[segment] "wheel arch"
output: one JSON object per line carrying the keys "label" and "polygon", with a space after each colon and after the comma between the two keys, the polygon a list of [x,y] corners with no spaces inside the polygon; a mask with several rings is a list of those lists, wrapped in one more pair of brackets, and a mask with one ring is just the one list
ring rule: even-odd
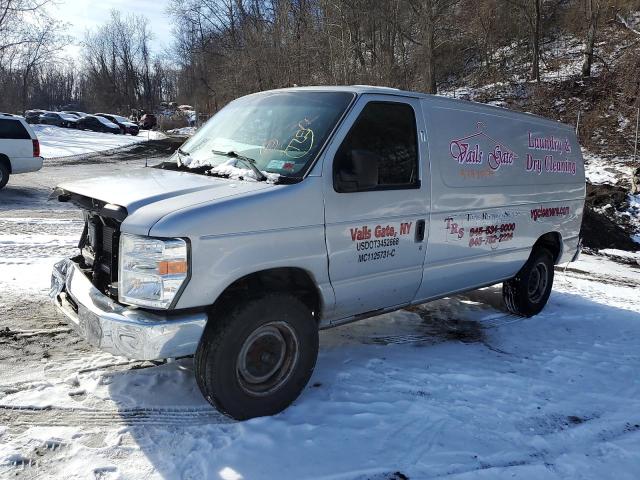
{"label": "wheel arch", "polygon": [[557,264],[562,254],[562,237],[560,233],[556,231],[551,231],[553,232],[548,232],[540,236],[534,245],[532,251],[539,247],[545,248],[551,252],[553,256],[553,260],[554,264]]}
{"label": "wheel arch", "polygon": [[235,280],[225,288],[212,305],[212,310],[224,309],[238,296],[246,298],[257,294],[281,292],[291,293],[298,297],[311,311],[317,323],[320,321],[323,308],[323,302],[320,290],[312,274],[308,271],[299,267],[274,267],[245,275]]}

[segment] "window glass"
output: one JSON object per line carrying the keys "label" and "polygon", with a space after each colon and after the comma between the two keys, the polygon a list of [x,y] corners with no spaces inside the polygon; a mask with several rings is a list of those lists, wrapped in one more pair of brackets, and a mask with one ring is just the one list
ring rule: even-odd
{"label": "window glass", "polygon": [[334,161],[334,187],[339,192],[346,192],[401,188],[415,188],[419,186],[418,175],[418,153],[415,115],[412,107],[408,104],[385,102],[370,102],[363,110],[340,147]]}
{"label": "window glass", "polygon": [[5,139],[31,139],[30,135],[20,122],[16,120],[0,119],[0,138]]}
{"label": "window glass", "polygon": [[254,160],[257,167],[261,170],[285,176],[301,176],[311,165],[334,128],[354,97],[353,93],[341,92],[301,91],[266,92],[241,98],[229,104],[208,121],[180,150],[189,156],[181,160],[183,164],[193,168],[219,165],[229,160],[224,154],[232,151]]}

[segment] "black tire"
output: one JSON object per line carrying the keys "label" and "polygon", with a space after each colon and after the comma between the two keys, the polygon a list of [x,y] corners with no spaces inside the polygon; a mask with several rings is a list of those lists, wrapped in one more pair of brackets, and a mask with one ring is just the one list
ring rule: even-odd
{"label": "black tire", "polygon": [[545,306],[552,290],[554,275],[554,264],[552,254],[545,248],[535,248],[526,263],[514,278],[503,283],[503,299],[509,311],[520,316],[530,317],[539,313]]}
{"label": "black tire", "polygon": [[228,308],[219,308],[213,312],[201,339],[195,355],[194,364],[197,383],[204,397],[221,412],[235,419],[240,420],[276,414],[287,408],[300,394],[310,379],[314,369],[318,352],[318,328],[310,309],[291,294],[275,293],[247,301],[240,301],[236,304],[227,304]]}
{"label": "black tire", "polygon": [[5,187],[9,180],[10,173],[8,168],[2,163],[0,163],[0,189],[4,188]]}

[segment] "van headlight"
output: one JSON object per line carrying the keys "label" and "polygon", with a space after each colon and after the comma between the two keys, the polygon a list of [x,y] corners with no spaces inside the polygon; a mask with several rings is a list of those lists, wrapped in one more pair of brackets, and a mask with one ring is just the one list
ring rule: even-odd
{"label": "van headlight", "polygon": [[144,306],[161,309],[168,309],[173,303],[189,275],[188,242],[179,238],[164,239],[125,234],[120,236],[118,289],[120,302],[133,305]]}

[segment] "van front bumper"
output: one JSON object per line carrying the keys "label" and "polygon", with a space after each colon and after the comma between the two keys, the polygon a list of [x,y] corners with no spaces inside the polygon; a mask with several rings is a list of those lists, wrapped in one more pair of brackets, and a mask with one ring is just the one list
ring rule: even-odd
{"label": "van front bumper", "polygon": [[55,264],[52,272],[50,296],[56,306],[66,317],[70,325],[89,343],[112,354],[138,360],[153,360],[190,355],[194,354],[207,321],[207,313],[192,313],[174,316],[121,305],[100,292],[91,282],[74,261],[66,259]]}

